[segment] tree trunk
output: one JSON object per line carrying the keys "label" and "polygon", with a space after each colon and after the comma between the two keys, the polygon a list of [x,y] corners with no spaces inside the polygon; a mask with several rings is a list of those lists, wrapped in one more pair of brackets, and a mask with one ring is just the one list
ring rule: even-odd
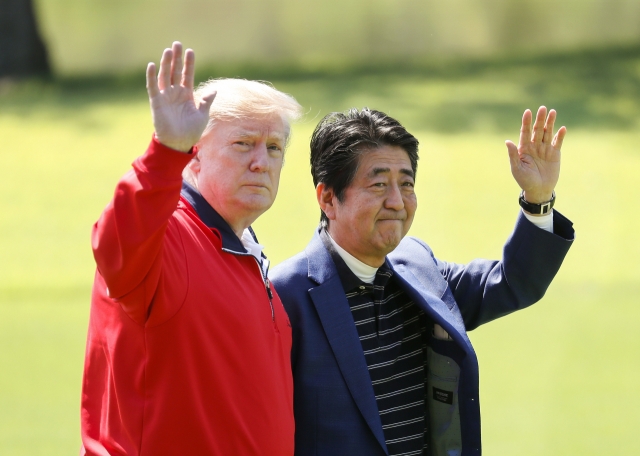
{"label": "tree trunk", "polygon": [[51,71],[45,46],[38,32],[33,11],[32,0],[0,0],[0,77],[20,77],[38,75],[49,75]]}

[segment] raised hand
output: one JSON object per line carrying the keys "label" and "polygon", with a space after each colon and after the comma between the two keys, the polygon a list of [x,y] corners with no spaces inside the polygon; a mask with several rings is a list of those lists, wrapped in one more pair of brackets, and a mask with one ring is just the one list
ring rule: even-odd
{"label": "raised hand", "polygon": [[183,65],[182,54],[182,43],[174,42],[171,49],[165,49],[161,59],[159,72],[156,79],[156,67],[154,63],[149,63],[147,67],[146,76],[147,87],[155,132],[157,140],[166,146],[179,151],[188,152],[199,140],[207,124],[209,117],[209,109],[216,94],[211,94],[201,100],[194,100],[193,86],[194,82],[195,53],[190,49],[186,50]]}
{"label": "raised hand", "polygon": [[524,190],[524,197],[529,202],[538,204],[549,201],[552,197],[552,193],[557,183],[559,176],[562,143],[566,134],[566,127],[562,127],[553,136],[553,129],[557,111],[551,109],[547,115],[547,107],[541,106],[538,110],[532,132],[532,113],[528,109],[524,112],[518,147],[510,140],[505,142],[509,153],[512,174],[520,187]]}

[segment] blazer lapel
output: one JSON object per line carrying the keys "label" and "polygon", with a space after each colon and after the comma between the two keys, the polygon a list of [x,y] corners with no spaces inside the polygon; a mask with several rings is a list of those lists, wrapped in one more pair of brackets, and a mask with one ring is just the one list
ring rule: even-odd
{"label": "blazer lapel", "polygon": [[332,259],[316,233],[306,250],[309,266],[309,277],[320,285],[309,290],[310,296],[320,318],[323,328],[345,381],[354,400],[368,425],[384,450],[388,454],[376,400],[361,344],[343,288]]}
{"label": "blazer lapel", "polygon": [[402,287],[412,299],[416,303],[432,318],[432,320],[440,325],[455,339],[472,350],[462,318],[457,308],[452,309],[438,296],[431,291],[429,286],[422,281],[409,269],[405,265],[392,263],[392,267]]}

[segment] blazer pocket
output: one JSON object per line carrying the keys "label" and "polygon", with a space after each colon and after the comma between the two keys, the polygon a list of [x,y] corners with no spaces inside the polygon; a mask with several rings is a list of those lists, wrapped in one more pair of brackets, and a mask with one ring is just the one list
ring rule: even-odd
{"label": "blazer pocket", "polygon": [[[458,396],[458,391],[460,375],[460,369],[457,363],[450,357],[438,352],[456,342],[437,340],[431,339],[431,344],[427,348],[427,402],[429,417],[431,456],[456,456],[461,454],[462,445],[461,441],[460,418]],[[437,346],[439,351],[433,350],[432,345]]]}

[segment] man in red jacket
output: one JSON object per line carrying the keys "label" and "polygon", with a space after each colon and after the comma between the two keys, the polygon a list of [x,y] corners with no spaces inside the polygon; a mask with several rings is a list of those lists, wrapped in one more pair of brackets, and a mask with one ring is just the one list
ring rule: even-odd
{"label": "man in red jacket", "polygon": [[279,298],[266,279],[268,263],[249,225],[272,205],[277,192],[290,121],[299,116],[301,107],[293,98],[265,84],[246,80],[212,80],[193,91],[194,53],[187,49],[183,61],[181,44],[177,42],[163,53],[157,77],[154,63],[148,64],[147,83],[155,133],[147,152],[133,163],[133,169],[119,181],[113,199],[93,228],[92,242],[97,268],[93,290],[82,393],[82,455],[253,455],[292,456],[294,431],[290,360],[291,328]]}

